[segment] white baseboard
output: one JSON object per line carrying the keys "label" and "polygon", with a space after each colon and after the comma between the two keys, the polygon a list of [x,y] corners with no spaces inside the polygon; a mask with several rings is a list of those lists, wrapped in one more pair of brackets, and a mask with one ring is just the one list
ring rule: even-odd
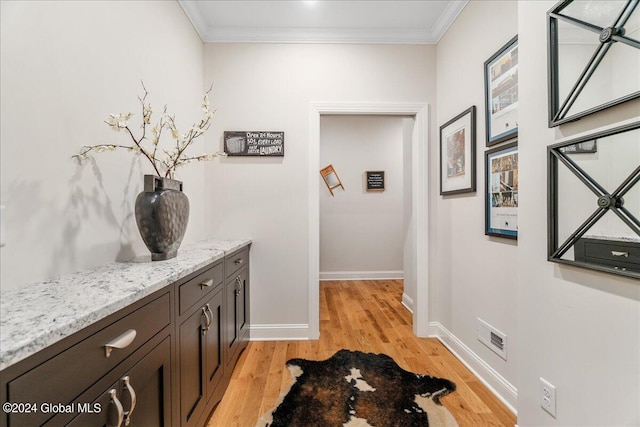
{"label": "white baseboard", "polygon": [[429,322],[429,336],[437,338],[495,395],[504,403],[511,412],[517,415],[517,389],[454,335],[438,322]]}
{"label": "white baseboard", "polygon": [[403,292],[402,299],[402,305],[406,307],[409,312],[413,313],[413,308],[414,304],[413,299],[404,293]]}
{"label": "white baseboard", "polygon": [[309,324],[260,324],[249,326],[250,341],[279,341],[302,340],[309,340]]}
{"label": "white baseboard", "polygon": [[320,281],[339,280],[380,280],[403,279],[403,271],[334,271],[330,272],[320,272],[319,277]]}

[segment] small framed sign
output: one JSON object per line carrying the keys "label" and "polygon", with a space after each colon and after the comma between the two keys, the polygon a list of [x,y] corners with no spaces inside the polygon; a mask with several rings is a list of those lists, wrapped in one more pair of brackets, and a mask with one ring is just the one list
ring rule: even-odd
{"label": "small framed sign", "polygon": [[385,171],[366,171],[366,191],[385,191]]}
{"label": "small framed sign", "polygon": [[284,156],[284,132],[280,131],[224,131],[224,152],[229,156]]}

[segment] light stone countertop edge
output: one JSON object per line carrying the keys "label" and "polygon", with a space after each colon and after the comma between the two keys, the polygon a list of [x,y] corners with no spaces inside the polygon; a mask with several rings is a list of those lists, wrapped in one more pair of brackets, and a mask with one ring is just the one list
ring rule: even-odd
{"label": "light stone countertop edge", "polygon": [[235,251],[251,244],[251,240],[216,240],[212,239],[182,245],[178,251],[178,257],[169,260],[152,262],[149,255],[138,257],[128,261],[112,263],[87,270],[68,274],[49,280],[3,291],[0,300],[0,370],[4,370],[51,345],[173,283]]}

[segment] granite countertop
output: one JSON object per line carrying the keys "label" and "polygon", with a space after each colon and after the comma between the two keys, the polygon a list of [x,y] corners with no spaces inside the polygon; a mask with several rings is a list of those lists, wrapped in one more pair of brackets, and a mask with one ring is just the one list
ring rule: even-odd
{"label": "granite countertop", "polygon": [[250,244],[251,240],[236,240],[232,241],[208,240],[180,246],[177,257],[169,260],[152,262],[149,254],[124,262],[116,262],[89,270],[68,274],[46,281],[4,291],[0,300],[0,370],[4,369],[58,341],[157,291],[238,249]]}

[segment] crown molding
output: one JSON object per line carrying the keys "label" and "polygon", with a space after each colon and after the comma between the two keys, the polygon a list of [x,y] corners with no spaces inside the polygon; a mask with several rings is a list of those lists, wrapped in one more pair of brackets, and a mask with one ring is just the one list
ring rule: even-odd
{"label": "crown molding", "polygon": [[469,0],[464,0],[460,1],[454,1],[449,3],[447,7],[434,26],[432,31],[432,35],[433,43],[438,43],[441,38],[457,18],[467,4],[468,4]]}
{"label": "crown molding", "polygon": [[450,3],[431,32],[425,29],[417,30],[403,28],[385,29],[327,28],[292,28],[214,27],[207,25],[195,1],[191,0],[177,0],[203,42],[214,43],[347,43],[370,44],[436,44],[454,21],[465,6],[469,0],[454,1]]}

